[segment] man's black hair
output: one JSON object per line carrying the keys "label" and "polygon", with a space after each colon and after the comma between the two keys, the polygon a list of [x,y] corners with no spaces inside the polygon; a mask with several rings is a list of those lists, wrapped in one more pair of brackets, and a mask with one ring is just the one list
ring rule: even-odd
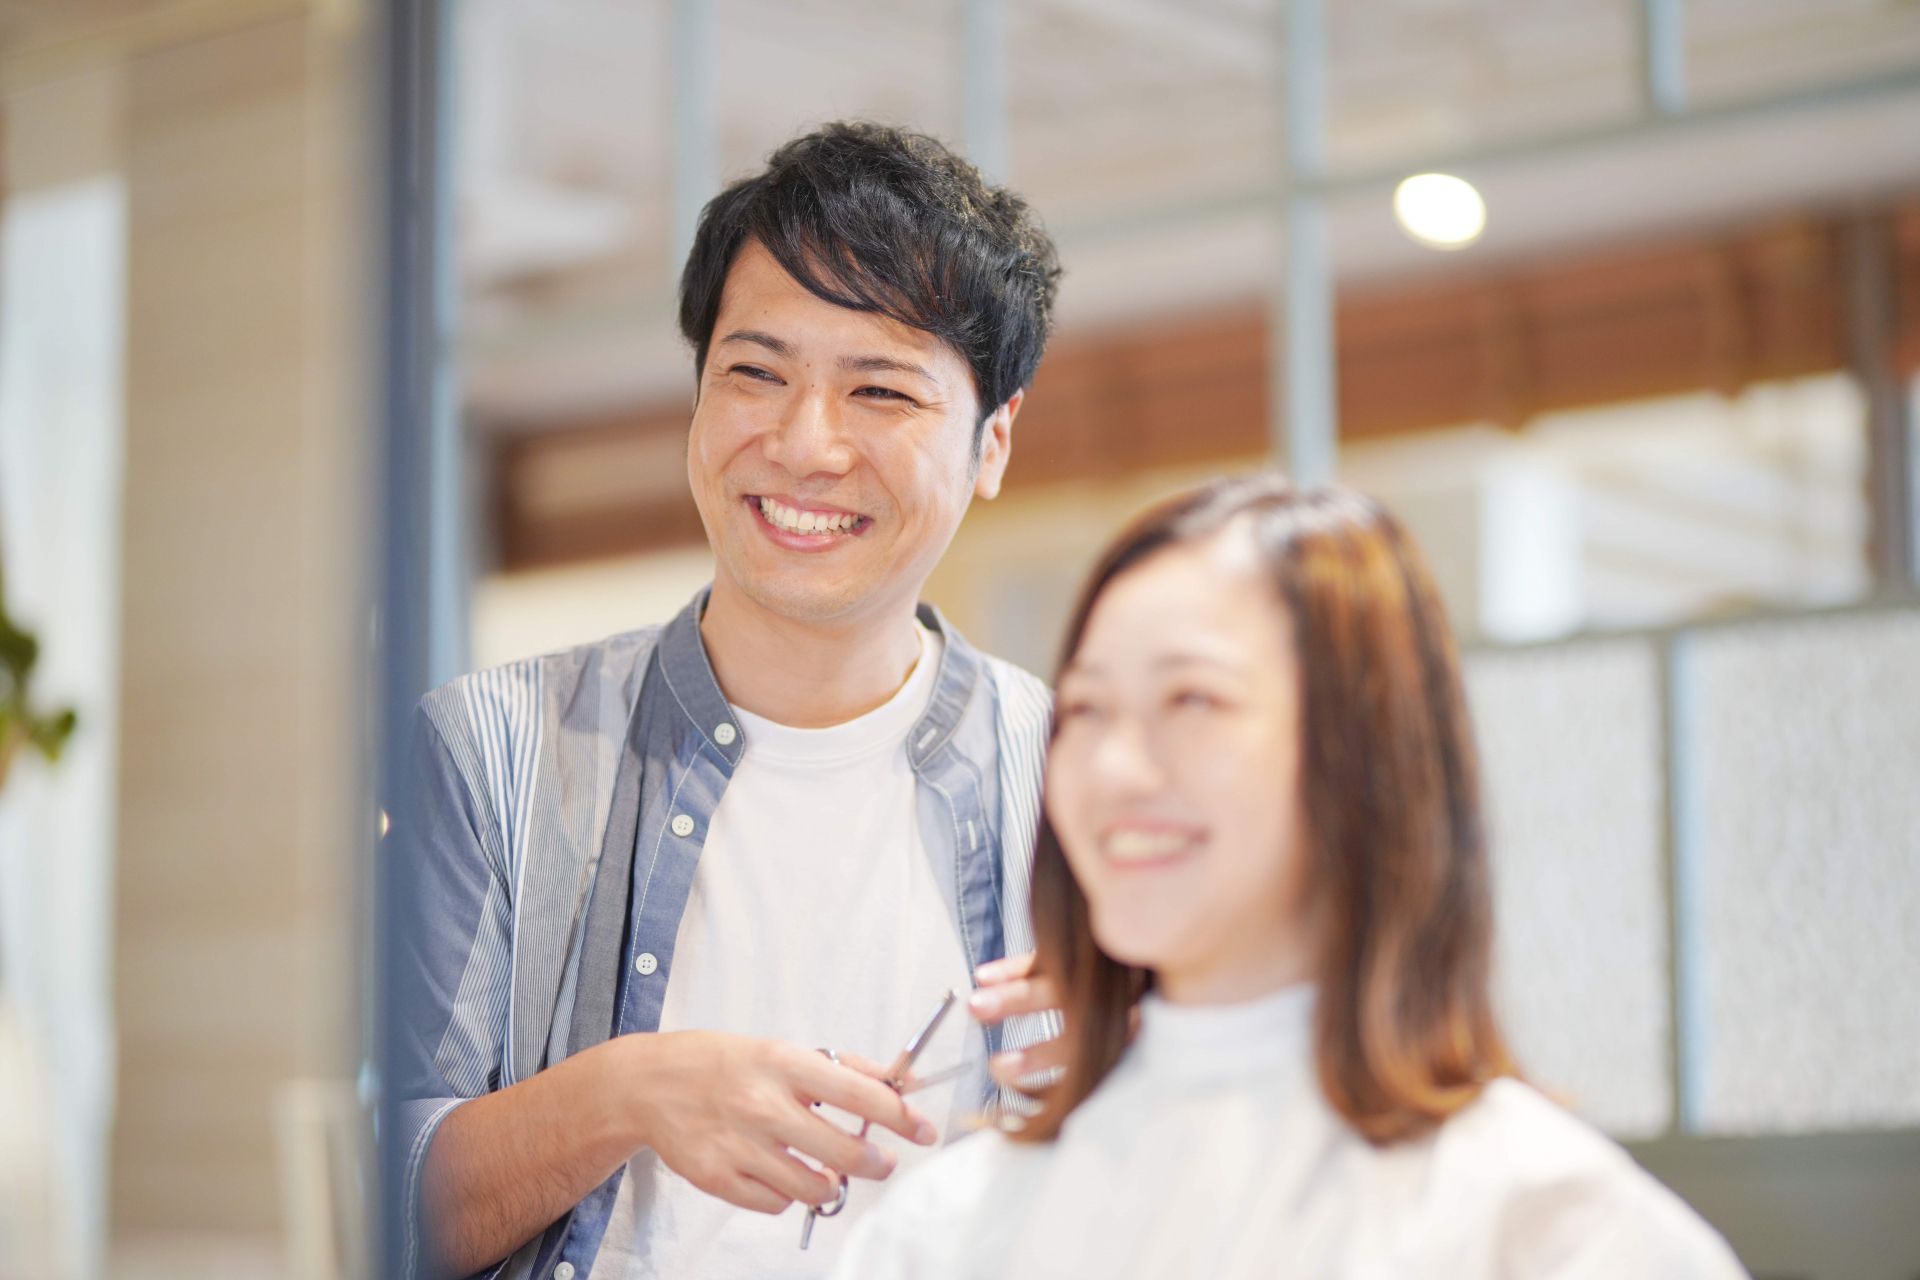
{"label": "man's black hair", "polygon": [[727,274],[742,244],[757,239],[802,286],[831,304],[882,315],[942,338],[965,358],[973,374],[981,422],[1031,381],[1044,347],[1061,269],[1052,243],[1022,198],[1003,188],[987,186],[976,168],[928,135],[865,122],[836,122],[789,142],[773,153],[764,172],[730,185],[705,206],[681,280],[679,325],[695,352],[697,377],[703,373]]}

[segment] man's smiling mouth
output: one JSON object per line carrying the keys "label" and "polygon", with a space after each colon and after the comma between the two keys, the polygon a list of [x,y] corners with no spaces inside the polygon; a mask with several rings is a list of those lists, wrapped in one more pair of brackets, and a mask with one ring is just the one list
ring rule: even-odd
{"label": "man's smiling mouth", "polygon": [[871,519],[856,513],[831,509],[807,509],[796,507],[772,497],[748,494],[746,501],[767,525],[784,534],[825,538],[833,537],[856,536],[872,525]]}

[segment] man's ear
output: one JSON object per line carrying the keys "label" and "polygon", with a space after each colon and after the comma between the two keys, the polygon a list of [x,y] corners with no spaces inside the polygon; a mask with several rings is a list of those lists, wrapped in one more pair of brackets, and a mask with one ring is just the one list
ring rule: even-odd
{"label": "man's ear", "polygon": [[981,429],[980,461],[976,476],[975,496],[988,500],[997,497],[1010,456],[1012,427],[1024,399],[1024,390],[1017,390],[988,419]]}

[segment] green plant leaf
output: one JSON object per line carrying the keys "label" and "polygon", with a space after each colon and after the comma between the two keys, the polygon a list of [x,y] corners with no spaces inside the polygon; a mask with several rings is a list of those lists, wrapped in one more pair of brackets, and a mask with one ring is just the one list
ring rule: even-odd
{"label": "green plant leaf", "polygon": [[32,635],[17,628],[0,611],[0,665],[12,678],[9,683],[16,688],[23,688],[38,658],[38,642]]}
{"label": "green plant leaf", "polygon": [[71,736],[77,724],[77,713],[70,707],[54,715],[38,719],[32,723],[28,731],[28,738],[49,763],[56,763],[66,743]]}
{"label": "green plant leaf", "polygon": [[40,654],[37,638],[17,625],[5,611],[4,599],[0,597],[0,786],[4,782],[13,759],[23,746],[30,744],[50,763],[57,762],[77,723],[77,713],[70,707],[47,713],[36,712],[29,698],[28,680]]}

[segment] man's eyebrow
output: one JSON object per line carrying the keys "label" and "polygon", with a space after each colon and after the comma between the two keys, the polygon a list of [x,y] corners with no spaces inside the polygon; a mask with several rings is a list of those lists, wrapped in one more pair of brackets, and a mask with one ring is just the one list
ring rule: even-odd
{"label": "man's eyebrow", "polygon": [[913,375],[938,385],[940,381],[926,367],[912,362],[879,355],[843,356],[838,363],[842,369],[853,372],[892,372]]}
{"label": "man's eyebrow", "polygon": [[791,358],[796,354],[792,345],[784,340],[763,331],[753,330],[736,330],[730,332],[721,340],[723,345],[730,342],[743,342],[763,347],[782,357]]}

